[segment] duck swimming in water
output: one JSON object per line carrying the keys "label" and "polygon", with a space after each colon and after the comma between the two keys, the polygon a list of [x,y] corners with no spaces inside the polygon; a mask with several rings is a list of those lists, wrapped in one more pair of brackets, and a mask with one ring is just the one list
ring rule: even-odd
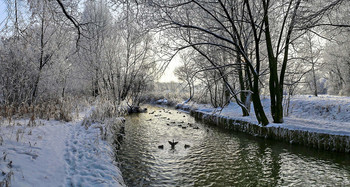
{"label": "duck swimming in water", "polygon": [[172,142],[170,141],[168,141],[171,146],[171,149],[175,149],[175,145],[179,142],[174,142],[174,138]]}

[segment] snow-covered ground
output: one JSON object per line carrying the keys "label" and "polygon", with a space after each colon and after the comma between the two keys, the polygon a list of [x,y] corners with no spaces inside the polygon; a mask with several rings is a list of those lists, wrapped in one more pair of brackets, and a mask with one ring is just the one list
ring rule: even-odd
{"label": "snow-covered ground", "polygon": [[[303,130],[307,131],[339,135],[345,135],[350,136],[350,97],[346,97],[325,95],[321,95],[317,97],[301,95],[292,97],[290,105],[290,111],[288,116],[284,117],[284,123],[280,124],[274,124],[270,112],[270,101],[269,97],[262,97],[262,103],[266,113],[270,122],[269,126],[281,127],[293,130]],[[258,123],[255,117],[254,110],[252,104],[251,116],[246,117],[242,117],[242,113],[240,107],[235,103],[231,102],[228,106],[223,109],[221,108],[213,108],[209,105],[197,104],[189,104],[189,107],[205,113],[221,115],[230,118],[238,119],[256,124]]]}
{"label": "snow-covered ground", "polygon": [[89,127],[82,125],[82,121],[91,111],[79,113],[79,117],[71,122],[36,120],[34,127],[28,126],[29,120],[15,120],[10,123],[6,120],[0,121],[0,186],[4,182],[6,177],[10,179],[11,186],[124,186],[121,174],[114,160],[113,151],[109,144],[101,139],[101,124],[92,124]]}
{"label": "snow-covered ground", "polygon": [[[91,126],[81,125],[88,115],[89,116],[94,108],[90,108],[84,112],[81,112],[78,117],[71,122],[67,122],[39,120],[35,120],[35,125],[29,126],[29,119],[24,119],[11,121],[9,126],[9,121],[3,119],[0,123],[0,187],[8,177],[12,186],[124,186],[123,180],[114,160],[114,153],[110,145],[101,138],[101,129],[105,128],[97,123],[92,123]],[[310,96],[294,96],[291,100],[289,116],[285,117],[285,122],[281,124],[270,123],[268,126],[276,126],[291,129],[295,129],[332,134],[345,135],[350,136],[350,97],[343,97],[323,95],[318,97]],[[221,115],[231,118],[257,123],[252,106],[251,116],[246,117],[242,117],[241,111],[237,104],[231,103],[223,109],[217,108],[213,108],[209,105],[195,104],[191,103],[187,106],[205,113]],[[271,123],[272,121],[270,114],[270,101],[268,97],[263,97],[262,102]]]}

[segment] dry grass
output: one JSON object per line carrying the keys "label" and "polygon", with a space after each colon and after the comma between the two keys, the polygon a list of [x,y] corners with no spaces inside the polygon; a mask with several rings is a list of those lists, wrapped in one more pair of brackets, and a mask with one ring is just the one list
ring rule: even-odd
{"label": "dry grass", "polygon": [[6,166],[9,169],[11,170],[6,172],[1,170],[0,171],[0,176],[2,176],[2,180],[0,180],[0,187],[7,187],[11,186],[11,178],[12,178],[14,174],[12,170],[12,161],[8,161],[7,158],[7,153],[5,152],[3,152],[3,155],[0,160],[0,165],[2,161],[7,163]]}
{"label": "dry grass", "polygon": [[1,181],[0,182],[0,187],[7,187],[11,186],[11,179],[14,173],[11,171],[7,173],[3,172],[2,171],[2,175],[3,175],[5,176],[3,180]]}
{"label": "dry grass", "polygon": [[78,114],[81,107],[87,105],[91,102],[89,98],[69,97],[59,99],[52,99],[43,101],[39,101],[34,103],[30,105],[26,103],[15,104],[5,105],[0,105],[0,120],[5,119],[11,124],[15,119],[26,118],[30,119],[28,126],[35,126],[35,119],[53,120],[51,119],[67,122],[71,121],[78,115],[74,115],[74,113]]}

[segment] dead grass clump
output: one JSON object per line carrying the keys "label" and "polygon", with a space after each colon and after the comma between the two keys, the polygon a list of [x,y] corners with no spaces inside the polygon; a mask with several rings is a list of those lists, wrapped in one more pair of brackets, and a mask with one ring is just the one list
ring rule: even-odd
{"label": "dead grass clump", "polygon": [[[9,161],[9,163],[7,163],[7,169],[9,170],[0,170],[1,171],[0,176],[0,187],[7,187],[11,186],[11,180],[14,174],[12,170],[12,161]],[[8,161],[7,158],[7,153],[5,152],[3,152],[3,156],[2,156],[0,161],[7,162]],[[0,163],[1,165],[1,162]]]}
{"label": "dead grass clump", "polygon": [[[10,123],[13,119],[24,118],[31,118],[31,122],[34,115],[36,119],[41,119],[48,120],[53,119],[67,122],[72,121],[73,117],[72,113],[77,111],[78,104],[81,100],[74,97],[66,97],[64,98],[50,99],[37,101],[31,104],[26,103],[14,104],[4,104],[0,106],[0,116],[6,118]],[[33,123],[29,124],[33,126]]]}
{"label": "dead grass clump", "polygon": [[28,125],[30,127],[34,127],[35,125],[35,115],[34,112],[30,118]]}
{"label": "dead grass clump", "polygon": [[19,142],[19,140],[23,137],[24,133],[25,133],[23,129],[19,128],[16,133],[16,141]]}
{"label": "dead grass clump", "polygon": [[2,171],[2,175],[3,175],[5,176],[3,180],[1,181],[0,182],[0,187],[7,187],[11,186],[11,179],[14,173],[12,172],[14,171],[11,171],[7,173],[6,173]]}

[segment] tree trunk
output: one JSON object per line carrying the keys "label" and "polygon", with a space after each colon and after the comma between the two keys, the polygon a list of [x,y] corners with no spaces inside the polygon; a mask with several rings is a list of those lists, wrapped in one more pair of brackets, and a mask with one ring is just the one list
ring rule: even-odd
{"label": "tree trunk", "polygon": [[253,90],[252,98],[255,114],[258,121],[260,123],[264,126],[265,126],[269,124],[269,122],[266,116],[265,112],[261,103],[259,89],[259,80],[258,76],[254,76],[254,80],[253,87],[252,92]]}
{"label": "tree trunk", "polygon": [[[236,59],[238,66],[237,70],[238,70],[239,79],[240,89],[241,90],[240,94],[240,98],[242,102],[242,103],[246,103],[246,93],[241,91],[246,90],[245,85],[243,73],[243,69],[241,61],[241,57],[239,53],[237,51]],[[249,116],[249,111],[243,110],[242,109],[243,116]]]}
{"label": "tree trunk", "polygon": [[[260,62],[260,51],[259,47],[260,37],[257,32],[255,22],[251,12],[250,5],[248,1],[246,1],[246,4],[250,19],[250,23],[252,27],[254,39],[255,46],[256,64],[255,71],[253,66],[252,65],[248,66],[250,68],[246,70],[246,72],[247,76],[249,85],[251,90],[253,93],[252,97],[254,109],[258,122],[264,126],[266,126],[269,122],[266,116],[265,112],[261,103],[259,89],[259,82]],[[252,84],[252,80],[249,69],[250,69],[253,75],[253,82]]]}
{"label": "tree trunk", "polygon": [[98,86],[99,88],[98,83],[98,69],[95,69],[95,79],[93,83],[93,96],[96,97],[100,94],[99,93]]}
{"label": "tree trunk", "polygon": [[271,113],[274,123],[282,123],[283,121],[283,109],[282,104],[283,94],[282,96],[283,91],[283,87],[281,87],[278,78],[277,59],[274,54],[270,30],[269,31],[268,10],[268,6],[265,1],[263,1],[264,5],[265,16],[264,19],[265,30],[266,46],[268,54],[269,66],[270,74],[269,81],[269,85],[271,104]]}
{"label": "tree trunk", "polygon": [[315,72],[314,63],[312,65],[313,82],[314,90],[314,95],[317,97],[318,96],[317,83]]}
{"label": "tree trunk", "polygon": [[40,80],[40,76],[41,72],[40,74],[41,70],[39,73],[39,74],[36,79],[34,83],[33,90],[32,98],[31,102],[33,103],[36,98],[37,94],[38,86]]}

